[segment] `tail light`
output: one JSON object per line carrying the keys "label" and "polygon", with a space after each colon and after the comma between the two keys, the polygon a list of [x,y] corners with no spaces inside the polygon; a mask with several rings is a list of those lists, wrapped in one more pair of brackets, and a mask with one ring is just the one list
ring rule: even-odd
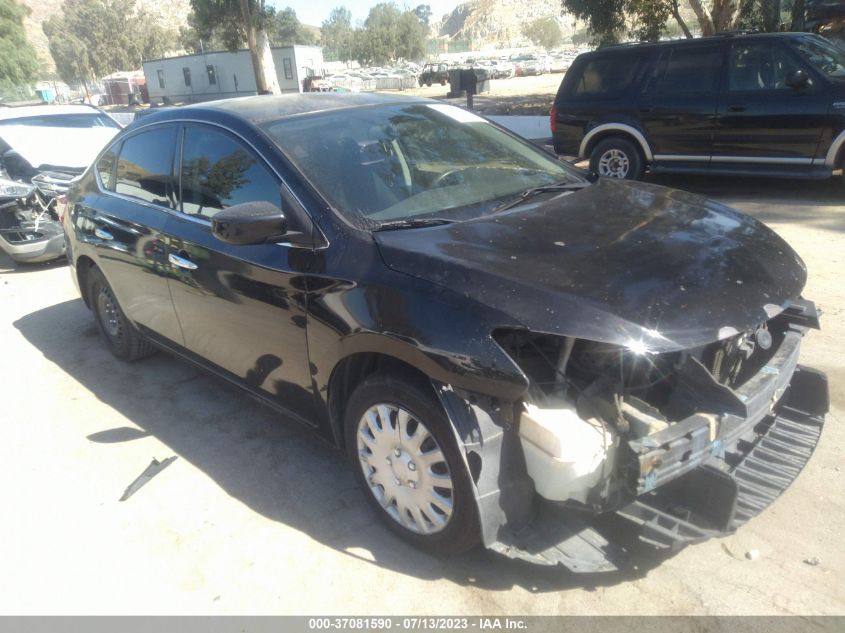
{"label": "tail light", "polygon": [[63,223],[68,204],[68,199],[67,195],[63,194],[58,196],[56,202],[57,209],[60,223]]}
{"label": "tail light", "polygon": [[550,127],[552,135],[554,136],[556,132],[557,123],[556,118],[557,120],[557,111],[555,106],[553,104],[550,114]]}

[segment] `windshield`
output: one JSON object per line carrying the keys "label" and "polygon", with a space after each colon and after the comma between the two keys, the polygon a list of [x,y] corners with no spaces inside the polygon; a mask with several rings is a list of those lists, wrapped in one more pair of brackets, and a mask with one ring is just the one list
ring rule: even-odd
{"label": "windshield", "polygon": [[832,78],[838,78],[845,79],[845,51],[820,37],[802,38],[797,43],[797,49],[815,68]]}
{"label": "windshield", "polygon": [[583,182],[583,178],[540,150],[503,132],[471,112],[445,104],[415,104],[359,108],[277,120],[263,126],[287,156],[335,209],[360,228],[376,228],[383,223],[428,218],[460,221],[489,214],[506,198],[532,188],[553,184]]}
{"label": "windshield", "polygon": [[120,129],[119,124],[106,114],[93,112],[91,113],[69,114],[47,114],[6,119],[0,120],[0,126],[23,126],[69,128],[103,128],[101,127]]}

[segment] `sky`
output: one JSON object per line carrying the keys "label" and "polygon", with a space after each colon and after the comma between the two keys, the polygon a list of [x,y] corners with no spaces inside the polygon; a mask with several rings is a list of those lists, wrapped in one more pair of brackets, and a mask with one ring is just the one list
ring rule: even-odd
{"label": "sky", "polygon": [[[339,0],[272,0],[268,2],[278,10],[289,6],[294,9],[300,22],[318,27],[328,16],[332,9],[338,6],[344,6],[351,11],[353,18],[353,23],[364,20],[371,7],[384,0],[358,0],[354,2]],[[395,0],[395,4],[401,9],[406,7],[412,9],[420,4],[428,4],[432,10],[432,21],[438,21],[444,13],[449,13],[456,6],[466,0]]]}

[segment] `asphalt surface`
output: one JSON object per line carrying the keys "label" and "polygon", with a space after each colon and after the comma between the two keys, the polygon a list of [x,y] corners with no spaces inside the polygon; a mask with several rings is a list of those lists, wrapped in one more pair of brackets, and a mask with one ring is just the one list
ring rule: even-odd
{"label": "asphalt surface", "polygon": [[[767,511],[732,536],[692,546],[671,557],[637,553],[635,570],[598,576],[575,576],[562,569],[536,568],[481,551],[450,559],[432,558],[405,545],[380,525],[367,507],[341,455],[293,423],[282,419],[225,383],[162,353],[134,364],[122,364],[106,352],[63,264],[18,267],[0,255],[0,353],[2,457],[0,543],[0,614],[845,614],[845,501],[843,481],[845,385],[845,186],[837,182],[661,178],[656,182],[707,193],[756,216],[780,232],[806,260],[810,273],[806,294],[824,308],[823,330],[807,336],[801,361],[829,373],[833,408],[816,454],[793,486]],[[152,461],[174,456],[175,460],[126,501],[118,501],[126,488]]]}

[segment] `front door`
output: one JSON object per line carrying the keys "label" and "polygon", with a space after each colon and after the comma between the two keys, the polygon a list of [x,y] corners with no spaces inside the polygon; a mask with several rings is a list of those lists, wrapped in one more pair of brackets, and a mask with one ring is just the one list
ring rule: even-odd
{"label": "front door", "polygon": [[[826,124],[829,104],[824,87],[813,78],[814,74],[803,61],[782,43],[773,39],[734,41],[730,47],[726,87],[720,99],[717,129],[712,163],[778,164],[808,167],[816,153],[822,132]],[[812,80],[806,87],[798,89],[787,86],[787,78],[798,69],[804,70]]]}
{"label": "front door", "polygon": [[166,230],[172,240],[169,258],[174,274],[170,284],[173,301],[183,332],[186,349],[220,369],[226,376],[239,381],[301,418],[310,421],[313,417],[314,398],[309,367],[306,333],[306,298],[304,276],[301,272],[304,248],[280,244],[230,245],[216,239],[211,232],[211,218],[224,208],[245,202],[266,201],[281,207],[280,181],[261,158],[236,137],[210,126],[191,125],[183,128],[180,175],[181,185],[180,210],[167,225]]}

